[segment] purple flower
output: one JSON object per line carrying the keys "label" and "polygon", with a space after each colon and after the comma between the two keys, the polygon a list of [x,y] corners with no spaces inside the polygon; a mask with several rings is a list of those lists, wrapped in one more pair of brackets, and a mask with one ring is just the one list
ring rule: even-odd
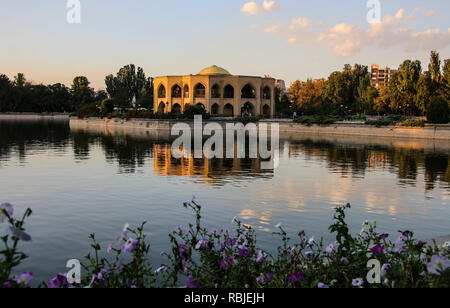
{"label": "purple flower", "polygon": [[267,282],[271,282],[273,279],[273,273],[271,272],[266,272],[264,275],[265,281]]}
{"label": "purple flower", "polygon": [[191,266],[189,262],[186,262],[184,266],[184,270],[183,271],[186,276],[188,272],[188,271]]}
{"label": "purple flower", "polygon": [[33,279],[33,273],[31,272],[25,272],[17,276],[14,277],[14,281],[20,286],[25,288],[29,288],[31,286]]}
{"label": "purple flower", "polygon": [[179,255],[182,260],[187,258],[188,256],[187,252],[188,250],[188,246],[183,244],[181,244],[177,247],[179,247]]}
{"label": "purple flower", "polygon": [[1,288],[6,289],[10,289],[14,288],[14,284],[10,282],[7,282],[3,284]]}
{"label": "purple flower", "polygon": [[192,196],[191,200],[187,201],[183,203],[184,207],[186,207],[192,205],[192,204],[196,198],[195,196]]}
{"label": "purple flower", "polygon": [[396,253],[401,253],[405,251],[405,246],[402,246],[397,248],[393,251]]}
{"label": "purple flower", "polygon": [[30,242],[32,241],[32,237],[30,235],[23,231],[16,228],[17,227],[10,226],[7,231],[12,237],[16,238],[25,242]]}
{"label": "purple flower", "polygon": [[236,245],[237,241],[237,239],[235,238],[227,238],[225,242],[226,244],[226,246],[231,247],[235,245]]}
{"label": "purple flower", "polygon": [[8,203],[4,203],[0,204],[0,223],[4,223],[7,217],[7,214],[10,218],[13,215],[14,211],[13,205],[12,205]]}
{"label": "purple flower", "polygon": [[268,255],[266,255],[268,254],[260,250],[258,250],[258,253],[256,261],[258,263],[262,262],[263,260],[267,258]]}
{"label": "purple flower", "polygon": [[179,226],[174,230],[174,234],[179,234],[179,235],[183,233],[183,226],[181,225]]}
{"label": "purple flower", "polygon": [[318,288],[321,289],[328,289],[329,287],[329,286],[321,282],[318,283]]}
{"label": "purple flower", "polygon": [[450,260],[445,257],[441,257],[441,256],[436,255],[432,257],[431,261],[427,266],[429,273],[440,276],[442,272],[449,268],[450,268]]}
{"label": "purple flower", "polygon": [[98,280],[103,280],[104,278],[104,274],[108,273],[107,272],[107,271],[106,269],[102,269],[97,275],[98,276],[96,276]]}
{"label": "purple flower", "polygon": [[209,240],[207,239],[203,239],[199,241],[196,246],[195,249],[198,250],[201,248],[208,248],[209,246]]}
{"label": "purple flower", "polygon": [[403,243],[407,238],[403,235],[403,234],[399,236],[396,241],[396,245],[397,243],[398,245]]}
{"label": "purple flower", "polygon": [[378,255],[383,253],[384,251],[384,247],[379,245],[375,246],[371,248],[372,253]]}
{"label": "purple flower", "polygon": [[239,249],[239,251],[238,252],[240,256],[245,257],[250,257],[251,255],[251,254],[250,250],[246,249]]}
{"label": "purple flower", "polygon": [[355,278],[357,279],[353,279],[352,284],[355,287],[361,287],[364,283],[364,279],[362,278]]}
{"label": "purple flower", "polygon": [[112,244],[109,244],[107,249],[107,253],[110,254],[112,250]]}
{"label": "purple flower", "polygon": [[303,279],[304,275],[304,273],[300,272],[298,273],[294,273],[290,274],[290,277],[289,275],[288,279],[291,284],[293,284]]}
{"label": "purple flower", "polygon": [[138,243],[138,240],[132,239],[134,238],[129,238],[125,244],[123,246],[123,252],[125,253],[129,253],[134,251]]}
{"label": "purple flower", "polygon": [[263,276],[260,276],[256,278],[256,281],[260,284],[262,285],[265,284],[265,280]]}
{"label": "purple flower", "polygon": [[128,232],[129,224],[125,224],[125,225],[121,234],[121,236],[116,239],[116,245],[120,245],[123,242],[127,241],[128,236]]}
{"label": "purple flower", "polygon": [[379,236],[379,240],[383,240],[388,238],[389,236],[389,234],[382,234]]}
{"label": "purple flower", "polygon": [[226,259],[221,260],[220,264],[220,268],[225,270],[231,267],[233,263],[233,257],[231,256]]}
{"label": "purple flower", "polygon": [[309,251],[305,253],[305,257],[308,259],[313,259],[314,257],[314,253],[311,251]]}
{"label": "purple flower", "polygon": [[121,269],[124,262],[124,259],[120,259],[117,264],[116,269],[118,271]]}
{"label": "purple flower", "polygon": [[336,242],[332,244],[331,244],[326,248],[326,252],[329,254],[332,254],[339,246],[340,245]]}
{"label": "purple flower", "polygon": [[68,283],[66,274],[59,273],[58,275],[49,281],[47,283],[47,287],[50,289],[54,289],[63,288],[69,286],[69,283]]}
{"label": "purple flower", "polygon": [[200,286],[195,280],[192,275],[191,277],[191,275],[187,277],[188,281],[187,288],[200,288]]}

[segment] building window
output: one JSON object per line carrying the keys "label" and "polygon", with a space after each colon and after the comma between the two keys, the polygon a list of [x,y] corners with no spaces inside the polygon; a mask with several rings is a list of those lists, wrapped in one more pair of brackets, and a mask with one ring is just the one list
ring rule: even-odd
{"label": "building window", "polygon": [[241,98],[249,99],[253,99],[256,98],[256,91],[254,87],[252,87],[249,83],[242,88],[241,94]]}
{"label": "building window", "polygon": [[205,98],[206,94],[206,90],[205,86],[201,84],[197,84],[194,89],[194,97],[199,98]]}
{"label": "building window", "polygon": [[234,90],[233,86],[229,85],[227,85],[224,89],[224,98],[230,99],[234,98]]}
{"label": "building window", "polygon": [[211,97],[214,98],[220,98],[220,90],[218,85],[216,84],[212,87],[211,92]]}
{"label": "building window", "polygon": [[182,90],[181,92],[181,87],[178,85],[174,85],[172,88],[172,97],[175,98],[181,98]]}
{"label": "building window", "polygon": [[271,99],[271,89],[269,87],[265,87],[263,91],[263,99]]}
{"label": "building window", "polygon": [[164,86],[165,85],[160,85],[158,89],[158,98],[165,98],[166,96],[166,90]]}

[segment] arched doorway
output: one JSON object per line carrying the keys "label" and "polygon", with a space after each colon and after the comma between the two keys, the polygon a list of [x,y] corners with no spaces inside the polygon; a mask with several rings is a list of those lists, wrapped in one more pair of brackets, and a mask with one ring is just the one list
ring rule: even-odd
{"label": "arched doorway", "polygon": [[224,98],[234,98],[234,87],[230,85],[227,85],[224,89]]}
{"label": "arched doorway", "polygon": [[262,112],[265,117],[270,117],[271,113],[270,115],[271,111],[270,106],[266,104],[266,105],[263,106],[262,111]]}
{"label": "arched doorway", "polygon": [[199,83],[194,88],[194,97],[197,98],[205,98],[206,94],[206,89],[204,85]]}
{"label": "arched doorway", "polygon": [[219,85],[215,84],[211,89],[211,97],[214,98],[220,98],[220,90]]}
{"label": "arched doorway", "polygon": [[255,112],[253,104],[249,103],[251,102],[247,102],[241,106],[241,115],[244,116],[251,116],[255,115]]}
{"label": "arched doorway", "polygon": [[215,116],[219,115],[219,105],[216,103],[212,105],[211,110],[211,115]]}
{"label": "arched doorway", "polygon": [[202,108],[204,110],[206,110],[205,105],[202,103],[197,103],[196,106]]}
{"label": "arched doorway", "polygon": [[271,99],[271,91],[270,87],[266,86],[263,90],[263,99]]}
{"label": "arched doorway", "polygon": [[183,93],[184,91],[184,96],[185,98],[189,98],[189,86],[187,85],[184,86],[184,89]]}
{"label": "arched doorway", "polygon": [[157,113],[162,114],[165,112],[165,106],[164,102],[160,102],[160,103],[158,107]]}
{"label": "arched doorway", "polygon": [[234,116],[234,109],[233,105],[229,104],[226,104],[224,107],[223,114],[225,116]]}
{"label": "arched doorway", "polygon": [[181,113],[181,106],[178,104],[174,104],[176,105],[173,105],[172,109],[172,113],[176,115],[180,115]]}
{"label": "arched doorway", "polygon": [[182,93],[181,88],[179,85],[174,85],[172,88],[172,97],[175,98],[181,98]]}
{"label": "arched doorway", "polygon": [[248,84],[244,86],[241,91],[241,98],[249,99],[253,99],[256,98],[256,91],[254,87],[250,84]]}
{"label": "arched doorway", "polygon": [[166,96],[166,90],[164,86],[165,85],[160,85],[158,89],[158,98],[165,98]]}

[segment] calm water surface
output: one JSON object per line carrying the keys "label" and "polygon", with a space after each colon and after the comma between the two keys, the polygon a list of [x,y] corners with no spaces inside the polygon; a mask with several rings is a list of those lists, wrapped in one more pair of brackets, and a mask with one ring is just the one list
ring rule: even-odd
{"label": "calm water surface", "polygon": [[326,233],[333,214],[333,206],[350,202],[353,206],[348,219],[354,232],[359,232],[362,221],[376,219],[381,230],[392,233],[402,229],[413,229],[419,238],[426,239],[450,234],[450,148],[427,142],[392,141],[340,138],[320,138],[308,136],[281,142],[280,164],[276,170],[261,170],[259,160],[245,159],[216,160],[198,159],[175,160],[171,157],[170,144],[164,137],[151,135],[145,132],[129,134],[102,130],[71,130],[66,122],[18,122],[0,121],[0,201],[13,203],[20,214],[28,206],[35,211],[26,228],[33,236],[33,243],[21,245],[30,256],[20,269],[34,271],[39,281],[46,280],[59,271],[65,271],[65,263],[68,259],[84,257],[89,250],[88,235],[94,232],[105,246],[117,237],[125,223],[136,224],[148,220],[147,230],[152,246],[152,259],[156,266],[166,261],[158,254],[167,248],[168,234],[178,225],[187,225],[193,218],[192,213],[182,207],[182,203],[195,194],[204,208],[204,223],[211,229],[231,226],[231,218],[237,215],[258,230],[260,246],[272,251],[279,242],[270,232],[276,231],[273,226],[280,222],[293,237],[301,230],[331,242],[332,237]]}

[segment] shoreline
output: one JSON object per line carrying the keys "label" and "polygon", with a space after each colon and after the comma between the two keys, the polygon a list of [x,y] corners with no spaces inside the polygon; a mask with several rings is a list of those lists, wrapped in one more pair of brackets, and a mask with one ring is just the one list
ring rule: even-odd
{"label": "shoreline", "polygon": [[[408,127],[394,126],[378,127],[367,125],[363,123],[339,123],[328,125],[304,125],[285,120],[261,120],[257,125],[265,123],[270,127],[271,123],[279,123],[280,139],[296,139],[299,135],[322,136],[345,136],[356,137],[385,138],[395,140],[417,140],[440,141],[450,144],[450,125],[434,125],[428,124],[424,127]],[[94,126],[99,126],[105,128],[116,128],[131,131],[135,130],[154,131],[170,131],[173,125],[180,122],[176,120],[136,119],[125,120],[116,118],[110,119],[91,118],[87,119],[81,119],[70,117],[70,128],[80,128]],[[203,120],[203,126],[209,122],[215,122],[220,123],[224,128],[227,123],[238,123],[234,121],[220,120]],[[193,128],[193,120],[183,120]]]}
{"label": "shoreline", "polygon": [[0,113],[0,120],[17,121],[27,121],[32,120],[30,121],[41,120],[60,120],[69,121],[70,119],[70,115],[68,114],[60,113],[48,114],[26,113]]}

